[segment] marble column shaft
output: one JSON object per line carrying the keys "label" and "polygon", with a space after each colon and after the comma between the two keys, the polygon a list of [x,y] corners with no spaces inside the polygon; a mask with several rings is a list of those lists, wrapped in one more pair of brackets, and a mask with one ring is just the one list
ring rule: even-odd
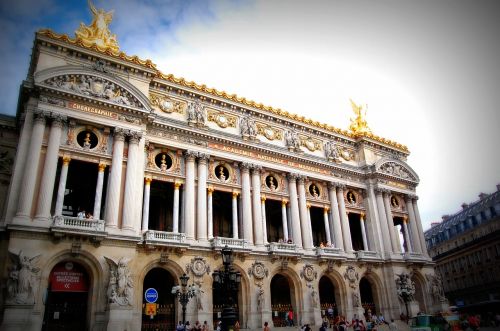
{"label": "marble column shaft", "polygon": [[368,243],[367,238],[365,224],[365,214],[362,213],[360,216],[360,224],[362,235],[363,247],[365,251],[369,251]]}
{"label": "marble column shaft", "polygon": [[313,248],[313,244],[311,238],[311,228],[309,219],[308,215],[308,211],[306,199],[305,186],[305,182],[306,178],[303,176],[299,176],[297,183],[297,187],[299,203],[300,222],[302,238],[303,248],[307,250],[311,250]]}
{"label": "marble column shaft", "polygon": [[106,164],[100,163],[98,166],[98,176],[96,185],[96,189],[94,202],[94,206],[93,215],[94,219],[100,219],[101,206],[102,198],[103,187],[104,173],[106,166]]}
{"label": "marble column shaft", "polygon": [[117,128],[114,130],[113,145],[113,151],[111,169],[109,183],[109,189],[107,195],[105,214],[106,227],[117,227],[118,225],[119,208],[121,191],[122,177],[123,161],[124,141],[125,137],[123,129]]}
{"label": "marble column shaft", "polygon": [[394,252],[391,238],[390,233],[388,222],[383,199],[383,190],[377,188],[376,193],[377,210],[378,210],[381,229],[383,240],[383,244],[384,250],[390,254]]}
{"label": "marble column shaft", "polygon": [[418,232],[418,236],[420,239],[420,245],[422,248],[422,252],[426,257],[430,257],[429,256],[427,248],[425,241],[424,233],[422,228],[422,224],[419,211],[417,202],[418,198],[418,197],[414,196],[412,200],[414,200],[412,204],[416,219],[416,223]]}
{"label": "marble column shaft", "polygon": [[150,198],[150,186],[152,179],[148,177],[144,178],[144,194],[143,205],[142,226],[142,232],[148,231],[149,216]]}
{"label": "marble column shaft", "polygon": [[386,192],[384,192],[383,197],[386,214],[387,218],[386,221],[388,226],[390,238],[391,238],[393,252],[397,253],[401,253],[401,247],[398,234],[397,234],[395,225],[394,224],[393,218],[390,205],[390,193]]}
{"label": "marble column shaft", "polygon": [[34,122],[24,171],[18,205],[18,210],[16,216],[26,219],[30,219],[31,215],[31,210],[37,177],[41,149],[46,120],[45,115],[41,112],[34,112]]}
{"label": "marble column shaft", "polygon": [[[174,185],[173,209],[173,232],[178,234],[179,230],[179,218],[180,208],[179,204],[180,190],[181,183],[179,182],[175,182]],[[209,207],[211,208],[211,202]]]}
{"label": "marble column shaft", "polygon": [[413,206],[413,202],[411,198],[407,197],[406,200],[406,204],[408,212],[410,226],[411,230],[411,234],[410,239],[412,248],[414,252],[418,253],[422,253],[422,248],[421,248],[419,232],[418,230],[416,218]]}
{"label": "marble column shaft", "polygon": [[196,220],[197,228],[197,239],[201,241],[207,241],[207,164],[210,156],[199,152],[198,159],[198,170],[197,211],[197,222]]}
{"label": "marble column shaft", "polygon": [[238,239],[238,213],[237,204],[238,192],[233,191],[232,194],[232,236],[234,239]]}
{"label": "marble column shaft", "polygon": [[55,216],[62,216],[62,211],[64,203],[65,191],[68,169],[71,158],[66,156],[63,159],[59,181],[59,185],[58,186],[56,202],[55,211]]}
{"label": "marble column shaft", "polygon": [[302,248],[303,246],[303,242],[301,232],[301,222],[299,210],[299,206],[297,192],[297,184],[296,186],[297,178],[297,174],[289,174],[288,178],[289,184],[289,193],[291,214],[292,234],[292,239],[293,243],[297,245],[297,247]]}
{"label": "marble column shaft", "polygon": [[337,198],[337,183],[329,183],[329,196],[330,200],[333,225],[334,243],[333,243],[336,248],[340,248],[343,252],[345,250],[341,228],[341,224],[339,206]]}
{"label": "marble column shaft", "polygon": [[242,163],[241,166],[242,190],[241,196],[242,200],[242,211],[243,217],[242,221],[243,229],[243,239],[247,240],[251,245],[254,241],[253,234],[252,204],[251,199],[250,172],[250,164],[246,163]]}
{"label": "marble column shaft", "polygon": [[337,188],[337,200],[339,204],[339,211],[340,217],[345,250],[347,252],[351,252],[353,251],[352,247],[351,236],[348,217],[346,210],[343,192],[344,185],[339,185]]}
{"label": "marble column shaft", "polygon": [[285,241],[288,241],[289,237],[288,231],[287,210],[287,202],[289,202],[285,199],[282,199],[282,223],[284,238]]}
{"label": "marble column shaft", "polygon": [[63,122],[64,118],[61,116],[52,116],[52,121],[45,158],[39,193],[35,219],[43,221],[48,221],[51,217],[50,212],[57,169],[58,155],[61,137]]}
{"label": "marble column shaft", "polygon": [[325,206],[324,209],[324,223],[326,238],[327,242],[331,244],[332,243],[331,239],[329,223],[329,219],[328,215],[329,211],[329,207]]}
{"label": "marble column shaft", "polygon": [[406,244],[406,248],[407,252],[411,253],[413,252],[412,245],[410,240],[410,236],[408,230],[407,222],[407,218],[405,216],[403,219],[403,233]]}
{"label": "marble column shaft", "polygon": [[195,239],[195,159],[198,153],[191,151],[185,151],[186,165],[186,178],[185,189],[184,222],[184,229],[186,236],[186,238],[191,240]]}
{"label": "marble column shaft", "polygon": [[260,195],[260,174],[261,166],[252,165],[252,190],[253,196],[252,194],[253,202],[253,221],[254,239],[255,245],[262,246],[264,243],[262,220],[261,200]]}
{"label": "marble column shaft", "polygon": [[267,228],[266,209],[266,197],[265,195],[261,195],[261,207],[262,217],[261,215],[262,221],[262,229],[263,243],[266,244],[268,243],[267,236]]}
{"label": "marble column shaft", "polygon": [[213,237],[213,193],[214,189],[212,186],[208,186],[207,189],[207,233],[208,239],[214,238]]}
{"label": "marble column shaft", "polygon": [[140,230],[135,228],[135,219],[136,209],[140,204],[136,196],[137,189],[136,184],[136,176],[139,158],[139,142],[142,136],[139,132],[131,132],[129,138],[127,163],[123,207],[123,218],[122,229],[129,230],[133,232]]}

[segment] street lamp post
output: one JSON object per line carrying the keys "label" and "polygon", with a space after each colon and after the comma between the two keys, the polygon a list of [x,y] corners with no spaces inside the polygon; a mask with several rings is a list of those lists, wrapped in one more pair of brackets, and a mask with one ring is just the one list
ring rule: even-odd
{"label": "street lamp post", "polygon": [[221,318],[222,320],[222,331],[232,331],[237,318],[235,307],[236,300],[238,293],[238,288],[241,281],[241,273],[234,270],[232,265],[233,261],[232,249],[229,249],[227,245],[222,249],[223,269],[221,270],[215,270],[212,275],[215,288],[218,293],[223,300],[223,309]]}
{"label": "street lamp post", "polygon": [[189,278],[185,273],[180,277],[181,286],[174,286],[172,289],[172,293],[178,298],[182,308],[182,322],[184,326],[186,322],[186,307],[190,299],[196,295],[196,286],[194,285],[187,286]]}

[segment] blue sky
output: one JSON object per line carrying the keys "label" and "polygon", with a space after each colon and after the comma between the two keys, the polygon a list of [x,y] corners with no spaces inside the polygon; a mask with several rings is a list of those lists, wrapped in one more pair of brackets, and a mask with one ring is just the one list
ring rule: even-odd
{"label": "blue sky", "polygon": [[[492,192],[500,181],[498,144],[500,140],[500,37],[499,2],[494,0],[436,0],[412,1],[408,0],[254,1],[181,1],[95,0],[96,7],[115,11],[111,29],[117,36],[121,49],[128,54],[151,59],[164,72],[176,75],[342,128],[347,128],[352,115],[348,98],[368,105],[368,122],[375,134],[406,144],[411,152],[408,162],[419,174],[421,181],[417,191],[424,228],[443,215],[458,212],[461,203],[475,201],[479,192]],[[35,30],[46,27],[73,36],[80,22],[90,23],[91,15],[85,0],[19,0],[11,3],[0,2],[0,26],[2,33],[0,60],[0,98],[3,102],[0,113],[15,114],[19,85],[26,76]]]}

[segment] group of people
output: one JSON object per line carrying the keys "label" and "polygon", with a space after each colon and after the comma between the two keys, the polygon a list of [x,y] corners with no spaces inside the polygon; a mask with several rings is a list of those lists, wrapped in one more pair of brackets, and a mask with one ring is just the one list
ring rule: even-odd
{"label": "group of people", "polygon": [[[377,330],[377,326],[384,324],[388,324],[391,331],[397,330],[397,326],[392,319],[391,323],[387,323],[382,315],[378,316],[374,314],[372,315],[370,314],[366,316],[366,320],[361,319],[355,314],[353,318],[350,322],[343,316],[337,316],[333,319],[333,308],[327,310],[328,315],[323,316],[323,322],[320,331],[325,331],[329,327],[336,331],[346,331],[350,326],[355,331],[373,331]],[[301,331],[308,331],[303,327],[304,329]]]}
{"label": "group of people", "polygon": [[329,247],[333,247],[331,243],[328,241],[326,243],[322,242],[321,241],[319,247],[322,248]]}
{"label": "group of people", "polygon": [[89,212],[87,212],[83,209],[79,209],[77,216],[78,219],[93,219],[93,214]]}
{"label": "group of people", "polygon": [[205,322],[202,324],[198,321],[197,320],[193,326],[191,326],[189,321],[187,321],[184,325],[181,320],[179,322],[176,328],[176,331],[209,331],[209,327],[207,321],[203,321]]}

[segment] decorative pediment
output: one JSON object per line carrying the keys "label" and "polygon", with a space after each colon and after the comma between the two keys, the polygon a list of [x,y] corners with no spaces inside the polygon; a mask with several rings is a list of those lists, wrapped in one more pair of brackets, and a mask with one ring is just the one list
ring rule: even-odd
{"label": "decorative pediment", "polygon": [[374,172],[382,174],[387,175],[401,179],[410,181],[418,183],[419,182],[419,178],[415,171],[409,166],[405,162],[398,160],[390,158],[383,158],[376,162],[374,166]]}
{"label": "decorative pediment", "polygon": [[121,106],[137,109],[148,112],[150,111],[149,101],[145,95],[133,85],[119,77],[89,68],[73,66],[63,66],[40,71],[35,74],[35,85],[89,98],[94,99]]}

